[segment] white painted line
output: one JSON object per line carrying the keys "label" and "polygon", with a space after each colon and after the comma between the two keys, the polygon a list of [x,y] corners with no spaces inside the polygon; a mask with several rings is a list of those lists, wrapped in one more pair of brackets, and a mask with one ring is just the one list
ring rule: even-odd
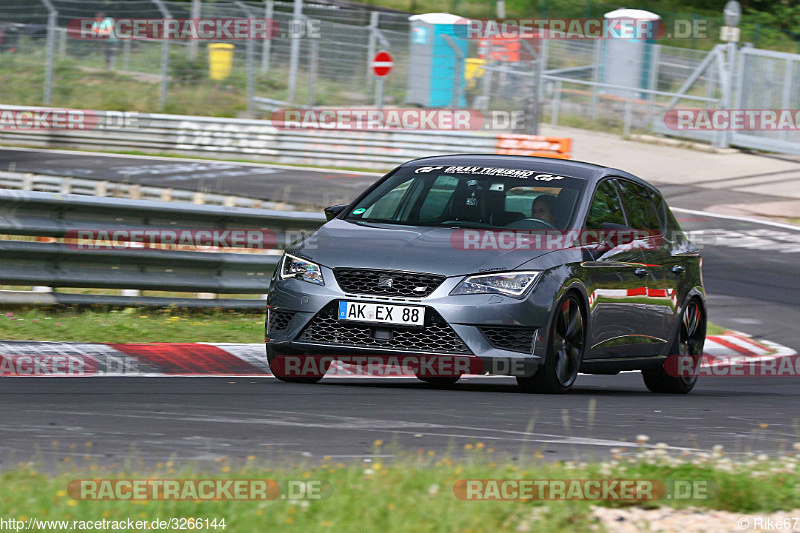
{"label": "white painted line", "polygon": [[795,231],[800,231],[800,226],[798,225],[776,222],[748,217],[718,214],[705,211],[687,209],[675,207],[670,207],[672,211],[717,218],[731,220],[741,221],[772,226]]}

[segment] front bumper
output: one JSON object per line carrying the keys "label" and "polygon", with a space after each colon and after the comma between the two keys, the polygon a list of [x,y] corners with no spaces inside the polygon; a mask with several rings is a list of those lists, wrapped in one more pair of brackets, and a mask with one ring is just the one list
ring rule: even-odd
{"label": "front bumper", "polygon": [[[537,302],[533,293],[523,300],[497,295],[467,295],[449,296],[451,291],[464,277],[448,278],[428,296],[423,298],[386,297],[345,293],[338,285],[332,271],[322,266],[325,285],[321,286],[295,279],[275,280],[268,299],[268,329],[266,338],[268,349],[272,355],[290,352],[339,358],[370,355],[390,357],[443,355],[469,359],[470,373],[484,373],[500,375],[529,376],[535,373],[544,358],[544,333],[550,311],[549,302]],[[340,300],[422,306],[426,307],[426,324],[423,330],[393,326],[341,323],[330,313]]]}

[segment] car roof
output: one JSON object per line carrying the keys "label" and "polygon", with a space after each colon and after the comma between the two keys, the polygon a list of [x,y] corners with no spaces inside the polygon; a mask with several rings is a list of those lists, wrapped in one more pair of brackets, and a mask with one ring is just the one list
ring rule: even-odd
{"label": "car roof", "polygon": [[499,167],[540,171],[548,173],[562,174],[566,176],[587,180],[593,183],[607,176],[617,176],[629,179],[657,191],[656,187],[636,176],[620,169],[579,161],[558,159],[542,157],[487,154],[454,154],[452,155],[430,156],[409,161],[400,166],[416,166],[420,164],[430,165],[471,166],[478,166]]}

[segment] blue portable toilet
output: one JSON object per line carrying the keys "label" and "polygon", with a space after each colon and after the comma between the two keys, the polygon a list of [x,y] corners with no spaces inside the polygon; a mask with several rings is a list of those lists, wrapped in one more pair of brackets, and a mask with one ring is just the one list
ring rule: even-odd
{"label": "blue portable toilet", "polygon": [[[468,44],[465,31],[456,29],[462,24],[467,24],[467,20],[455,15],[444,13],[429,13],[409,17],[411,28],[409,48],[409,58],[407,102],[425,107],[466,107],[465,61],[468,51]],[[444,36],[448,36],[460,54],[455,51]],[[456,91],[459,97],[456,103]]]}
{"label": "blue portable toilet", "polygon": [[[613,24],[616,20],[620,25],[627,21],[634,21],[643,31],[634,32],[635,37],[626,36],[603,40],[599,78],[603,83],[641,89],[648,89],[651,72],[654,67],[653,62],[654,47],[658,32],[661,27],[661,19],[659,15],[643,10],[623,8],[604,14],[607,24]],[[646,93],[641,93],[616,88],[600,90],[605,93],[628,97],[634,96],[646,98]]]}

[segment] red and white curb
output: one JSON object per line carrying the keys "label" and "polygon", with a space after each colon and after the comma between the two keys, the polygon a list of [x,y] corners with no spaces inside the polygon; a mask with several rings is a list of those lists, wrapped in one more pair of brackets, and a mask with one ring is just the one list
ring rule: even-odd
{"label": "red and white curb", "polygon": [[[21,376],[70,376],[79,377],[102,376],[155,377],[180,376],[271,376],[263,344],[195,343],[109,344],[24,341],[0,341],[0,377]],[[764,361],[797,355],[795,350],[769,341],[759,340],[738,332],[728,332],[723,335],[706,337],[704,366],[719,365],[722,357],[726,365],[746,361]],[[379,377],[351,371],[348,365],[341,364],[329,377]],[[382,376],[403,377],[414,376],[399,372],[382,372]]]}

